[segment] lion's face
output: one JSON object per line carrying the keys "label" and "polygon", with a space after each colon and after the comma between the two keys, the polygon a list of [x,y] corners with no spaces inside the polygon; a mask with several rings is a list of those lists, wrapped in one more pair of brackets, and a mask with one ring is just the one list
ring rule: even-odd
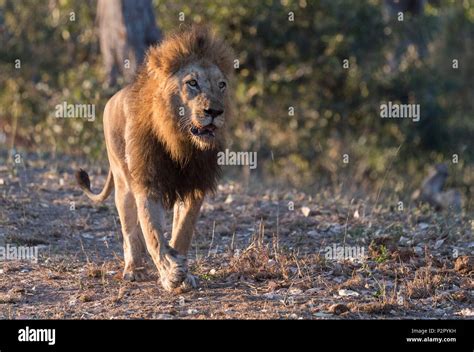
{"label": "lion's face", "polygon": [[186,66],[177,72],[173,80],[173,84],[176,90],[174,98],[178,101],[178,105],[177,118],[180,131],[198,148],[202,150],[206,150],[215,147],[217,142],[222,136],[222,129],[226,120],[226,114],[225,103],[228,81],[218,67],[212,64],[200,64],[194,63]]}

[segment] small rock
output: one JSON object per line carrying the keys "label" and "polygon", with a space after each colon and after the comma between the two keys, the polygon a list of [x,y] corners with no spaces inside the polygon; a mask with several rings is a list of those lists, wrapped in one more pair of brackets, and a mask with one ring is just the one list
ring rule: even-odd
{"label": "small rock", "polygon": [[328,230],[329,234],[334,235],[336,235],[342,233],[345,227],[337,223],[333,223],[335,224],[331,224]]}
{"label": "small rock", "polygon": [[407,237],[401,236],[399,240],[399,244],[403,246],[409,245],[408,244],[409,239]]}
{"label": "small rock", "polygon": [[340,289],[338,292],[339,296],[359,296],[359,293],[356,292],[351,290],[344,289]]}
{"label": "small rock", "polygon": [[173,315],[169,314],[159,314],[155,316],[155,319],[160,320],[171,320],[176,318]]}
{"label": "small rock", "polygon": [[329,314],[322,312],[319,312],[312,314],[317,317],[324,318],[329,318],[333,317],[333,314]]}
{"label": "small rock", "polygon": [[305,294],[311,295],[312,294],[314,294],[320,291],[320,289],[318,288],[311,288],[307,290],[306,289]]}
{"label": "small rock", "polygon": [[269,259],[267,262],[268,269],[269,268],[271,268],[275,266],[276,265],[276,261],[273,259]]}
{"label": "small rock", "polygon": [[198,313],[198,310],[196,309],[191,309],[193,308],[189,309],[188,308],[187,314],[189,315],[193,315]]}
{"label": "small rock", "polygon": [[217,271],[215,271],[217,270],[213,268],[213,270],[212,268],[209,272],[209,275],[215,275]]}
{"label": "small rock", "polygon": [[443,244],[444,243],[444,239],[441,239],[437,241],[436,242],[434,246],[435,249],[439,249]]}
{"label": "small rock", "polygon": [[423,248],[419,246],[417,246],[413,248],[414,252],[418,255],[422,255],[423,253]]}
{"label": "small rock", "polygon": [[430,226],[426,223],[422,223],[424,222],[418,224],[418,228],[421,230],[424,230],[428,228]]}
{"label": "small rock", "polygon": [[225,200],[224,204],[225,202],[225,204],[229,204],[233,202],[234,199],[233,198],[231,194],[229,194]]}
{"label": "small rock", "polygon": [[293,295],[299,295],[303,293],[303,291],[301,289],[297,288],[292,288],[288,290],[288,294]]}
{"label": "small rock", "polygon": [[272,292],[268,292],[270,293],[266,293],[262,295],[265,298],[269,300],[280,300],[284,297],[282,295],[276,294]]}
{"label": "small rock", "polygon": [[292,273],[290,274],[296,274],[298,271],[299,270],[295,267],[292,266],[287,269]]}

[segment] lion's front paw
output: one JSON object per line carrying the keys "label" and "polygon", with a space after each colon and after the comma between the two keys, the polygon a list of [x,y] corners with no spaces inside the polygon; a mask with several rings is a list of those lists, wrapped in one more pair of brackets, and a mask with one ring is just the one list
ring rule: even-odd
{"label": "lion's front paw", "polygon": [[160,281],[162,285],[165,290],[171,292],[183,285],[187,280],[188,273],[187,272],[187,262],[186,257],[178,254],[171,253],[169,252],[162,256],[159,271],[160,277]]}
{"label": "lion's front paw", "polygon": [[125,269],[123,272],[123,280],[132,282],[135,281],[145,281],[149,278],[148,277],[146,270],[143,268],[139,268],[135,269]]}
{"label": "lion's front paw", "polygon": [[176,293],[182,293],[187,292],[198,287],[198,282],[196,277],[188,273],[185,279],[181,284],[180,286],[175,289]]}

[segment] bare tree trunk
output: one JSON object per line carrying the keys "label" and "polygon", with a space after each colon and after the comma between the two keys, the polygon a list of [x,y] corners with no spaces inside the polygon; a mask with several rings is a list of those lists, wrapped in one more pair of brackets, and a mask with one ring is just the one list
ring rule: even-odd
{"label": "bare tree trunk", "polygon": [[156,24],[152,6],[151,0],[98,0],[97,11],[97,21],[99,29],[100,45],[108,80],[108,85],[115,85],[119,74],[123,76],[126,82],[130,82],[139,66],[143,60],[147,47],[161,40],[161,33]]}

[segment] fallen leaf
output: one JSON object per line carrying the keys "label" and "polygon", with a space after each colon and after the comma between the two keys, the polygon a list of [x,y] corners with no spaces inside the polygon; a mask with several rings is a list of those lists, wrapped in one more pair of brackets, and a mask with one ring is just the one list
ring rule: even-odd
{"label": "fallen leaf", "polygon": [[347,305],[339,303],[336,303],[329,307],[329,312],[330,312],[336,315],[339,315],[346,312],[350,310]]}
{"label": "fallen leaf", "polygon": [[473,271],[474,264],[474,260],[473,257],[465,256],[466,255],[462,256],[459,256],[455,261],[455,270],[463,274],[467,274]]}
{"label": "fallen leaf", "polygon": [[455,314],[465,316],[467,317],[471,317],[474,316],[474,310],[473,310],[469,308],[465,308]]}
{"label": "fallen leaf", "polygon": [[231,194],[229,194],[225,200],[224,204],[225,202],[225,204],[229,204],[233,202],[233,198]]}
{"label": "fallen leaf", "polygon": [[305,206],[301,208],[301,210],[304,216],[307,217],[310,215],[311,209],[308,207]]}

